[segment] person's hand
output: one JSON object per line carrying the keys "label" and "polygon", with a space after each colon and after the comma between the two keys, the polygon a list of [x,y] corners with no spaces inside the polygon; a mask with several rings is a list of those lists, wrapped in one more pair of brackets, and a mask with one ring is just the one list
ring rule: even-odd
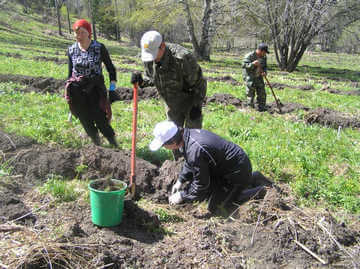
{"label": "person's hand", "polygon": [[183,200],[181,196],[181,193],[179,192],[177,192],[173,194],[169,197],[169,204],[171,205],[175,205],[180,204]]}
{"label": "person's hand", "polygon": [[171,194],[175,194],[176,192],[180,191],[181,187],[182,187],[182,183],[178,180],[177,181],[173,186],[172,189]]}
{"label": "person's hand", "polygon": [[131,76],[131,84],[139,83],[137,84],[141,85],[143,82],[143,80],[141,72],[133,72]]}
{"label": "person's hand", "polygon": [[256,59],[253,63],[254,66],[259,66],[260,62],[257,60]]}
{"label": "person's hand", "polygon": [[267,74],[266,72],[261,72],[261,76],[265,77]]}
{"label": "person's hand", "polygon": [[116,86],[115,82],[111,82],[109,88],[109,92],[114,91],[115,91],[116,87]]}

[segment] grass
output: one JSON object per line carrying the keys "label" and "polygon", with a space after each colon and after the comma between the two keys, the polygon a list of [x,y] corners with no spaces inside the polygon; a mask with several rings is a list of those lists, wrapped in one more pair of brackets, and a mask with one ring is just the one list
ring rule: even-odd
{"label": "grass", "polygon": [[81,193],[77,191],[74,182],[68,181],[63,180],[63,178],[59,176],[52,176],[52,177],[48,179],[46,183],[44,183],[44,185],[40,187],[40,193],[45,194],[50,194],[55,200],[55,201],[60,203],[63,202],[69,202],[77,200]]}
{"label": "grass", "polygon": [[[209,103],[204,109],[204,128],[214,132],[244,148],[250,157],[254,170],[259,170],[276,181],[288,183],[297,195],[299,203],[308,206],[321,206],[345,210],[352,213],[360,214],[360,131],[348,128],[342,130],[339,137],[337,130],[317,125],[307,125],[302,120],[306,112],[302,110],[280,116],[267,113],[259,113],[253,110],[239,111],[235,107]],[[360,97],[331,94],[320,90],[326,82],[333,88],[346,91],[355,90],[354,84],[360,83],[360,55],[354,55],[323,53],[317,53],[311,56],[305,55],[296,71],[292,73],[283,72],[276,67],[274,53],[268,59],[270,67],[268,76],[271,83],[281,83],[293,86],[313,85],[314,90],[304,91],[287,87],[283,90],[274,90],[283,103],[300,103],[310,108],[323,107],[360,117]],[[78,120],[74,119],[72,125],[66,121],[68,109],[67,104],[61,96],[47,94],[21,93],[16,90],[25,86],[14,83],[0,83],[0,126],[2,130],[30,137],[41,143],[54,143],[65,147],[78,148],[90,142]],[[19,13],[19,17],[26,19],[26,27],[16,22],[10,26],[0,26],[0,49],[5,53],[20,54],[21,58],[9,57],[0,54],[0,73],[49,77],[65,80],[67,73],[67,65],[35,61],[34,56],[59,57],[63,59],[66,48],[74,41],[53,35],[49,36],[46,31],[56,32],[56,27],[52,25],[46,27],[32,18]],[[150,152],[148,145],[152,138],[152,130],[154,125],[165,118],[163,102],[158,100],[145,100],[138,103],[137,148],[137,156],[157,164],[171,158],[170,152],[162,149],[157,152]],[[241,99],[245,99],[245,88],[242,84],[242,75],[241,62],[243,55],[219,54],[213,54],[212,62],[201,62],[206,76],[219,77],[230,75],[241,83],[237,87],[223,82],[208,82],[207,97],[217,93],[227,93]],[[132,130],[132,103],[117,102],[112,105],[114,118],[112,122],[121,148],[130,150]],[[116,67],[142,70],[141,63],[136,56],[139,52],[139,48],[126,46],[111,41],[101,40],[109,49]],[[118,87],[130,87],[130,73],[118,72]],[[156,214],[166,222],[171,221],[172,215],[168,212],[159,209]],[[0,10],[0,18],[6,22],[13,17]],[[62,185],[54,180],[46,186],[50,190]],[[136,64],[124,64],[120,62],[129,58],[135,60]],[[268,102],[275,101],[267,88]],[[79,175],[87,167],[79,167]],[[11,169],[2,164],[2,170]],[[29,34],[28,28],[33,28],[33,33]]]}

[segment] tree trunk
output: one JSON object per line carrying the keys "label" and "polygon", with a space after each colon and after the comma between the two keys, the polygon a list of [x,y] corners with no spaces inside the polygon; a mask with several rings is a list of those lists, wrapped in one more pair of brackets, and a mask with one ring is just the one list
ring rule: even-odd
{"label": "tree trunk", "polygon": [[91,18],[92,23],[93,39],[96,40],[97,40],[96,25],[95,16],[94,12],[95,13],[94,7],[91,1],[91,0],[88,1],[89,5],[89,11]]}
{"label": "tree trunk", "polygon": [[194,26],[191,16],[188,0],[184,0],[183,2],[185,14],[186,14],[186,20],[187,28],[190,40],[193,46],[195,58],[196,57],[198,58],[200,55],[200,47],[199,47],[195,33]]}
{"label": "tree trunk", "polygon": [[[335,33],[337,29],[344,29],[345,26],[360,19],[359,10],[360,12],[360,2],[357,0],[344,0],[340,1],[326,0],[254,0],[250,1],[244,0],[237,0],[239,5],[247,11],[257,22],[265,25],[269,28],[274,47],[274,52],[276,60],[280,69],[291,72],[295,70],[308,46],[310,45],[312,40],[320,33],[327,33],[331,31]],[[335,39],[339,38],[333,33],[328,36]],[[339,37],[342,31],[339,30]]]}
{"label": "tree trunk", "polygon": [[58,32],[60,36],[64,35],[62,34],[61,25],[61,20],[60,16],[61,16],[60,12],[61,4],[60,6],[58,0],[55,1],[57,16],[58,26]]}
{"label": "tree trunk", "polygon": [[67,17],[68,23],[68,28],[70,35],[72,33],[71,26],[70,18],[69,13],[68,2],[66,2]]}
{"label": "tree trunk", "polygon": [[200,58],[207,61],[210,61],[210,48],[211,50],[210,43],[210,30],[211,24],[210,26],[211,18],[211,11],[212,13],[211,6],[211,0],[204,0],[204,10],[202,22],[203,27],[202,28],[202,32],[199,51]]}
{"label": "tree trunk", "polygon": [[23,5],[24,9],[23,7],[24,13],[28,13],[29,11],[29,7],[27,1],[28,0],[23,0]]}
{"label": "tree trunk", "polygon": [[201,33],[200,44],[199,44],[195,34],[195,28],[192,19],[189,5],[188,0],[183,0],[182,2],[186,17],[186,23],[189,36],[191,42],[193,46],[194,56],[198,59],[210,61],[211,41],[211,37],[210,32],[212,15],[211,2],[214,0],[204,0],[203,5],[204,3],[204,9],[202,21],[202,26]]}
{"label": "tree trunk", "polygon": [[116,21],[116,40],[120,42],[121,40],[120,30],[119,19],[118,1],[116,0],[114,0],[115,7]]}

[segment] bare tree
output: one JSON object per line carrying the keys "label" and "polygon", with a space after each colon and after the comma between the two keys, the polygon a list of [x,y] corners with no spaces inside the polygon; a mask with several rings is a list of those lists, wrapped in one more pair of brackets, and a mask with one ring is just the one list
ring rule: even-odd
{"label": "bare tree", "polygon": [[54,2],[57,16],[58,26],[58,31],[59,35],[63,36],[62,32],[61,25],[61,15],[60,11],[62,6],[65,1],[66,0],[55,0]]}
{"label": "bare tree", "polygon": [[339,20],[344,27],[360,19],[360,1],[356,0],[254,0],[252,1],[238,1],[239,6],[246,9],[246,11],[269,28],[274,46],[275,57],[281,70],[285,70],[290,72],[294,71],[311,41],[321,32],[331,31],[335,26],[331,22],[339,18]]}
{"label": "bare tree", "polygon": [[71,32],[71,25],[69,11],[69,6],[68,1],[65,0],[65,2],[67,13],[68,28],[69,33],[71,34],[72,30]]}
{"label": "bare tree", "polygon": [[[194,55],[199,59],[210,61],[211,45],[212,39],[216,31],[217,25],[216,16],[217,18],[218,5],[218,1],[214,0],[203,0],[202,10],[202,15],[199,32],[200,37],[199,42],[196,34],[196,30],[194,24],[193,18],[191,12],[196,5],[191,6],[188,0],[181,0],[180,2],[183,6],[186,18],[186,23],[189,36],[191,42],[193,46],[194,51]],[[193,5],[199,2],[197,1],[193,1]]]}
{"label": "bare tree", "polygon": [[121,41],[120,28],[119,22],[118,21],[120,16],[119,15],[118,0],[114,0],[115,13],[116,19],[116,39],[117,41]]}

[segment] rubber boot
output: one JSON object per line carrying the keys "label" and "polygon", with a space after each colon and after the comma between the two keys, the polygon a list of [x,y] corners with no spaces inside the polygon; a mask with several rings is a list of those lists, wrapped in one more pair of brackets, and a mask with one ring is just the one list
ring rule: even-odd
{"label": "rubber boot", "polygon": [[263,186],[260,186],[250,189],[243,190],[234,200],[234,202],[242,203],[247,201],[251,199],[262,199],[265,197],[266,193],[267,192],[265,187]]}
{"label": "rubber boot", "polygon": [[274,182],[269,179],[262,174],[262,173],[258,171],[254,171],[252,174],[251,181],[251,185],[254,187],[261,186],[265,186],[272,187],[274,183]]}
{"label": "rubber boot", "polygon": [[247,105],[253,108],[254,108],[254,97],[248,97],[247,100]]}
{"label": "rubber boot", "polygon": [[262,99],[262,101],[258,101],[257,109],[259,112],[263,112],[267,110],[266,107],[266,101],[265,103]]}
{"label": "rubber boot", "polygon": [[100,138],[98,133],[95,135],[90,137],[93,143],[98,146],[101,144]]}
{"label": "rubber boot", "polygon": [[107,140],[109,141],[110,145],[111,145],[116,148],[118,148],[118,145],[116,141],[115,136],[111,136],[113,137],[108,137]]}

